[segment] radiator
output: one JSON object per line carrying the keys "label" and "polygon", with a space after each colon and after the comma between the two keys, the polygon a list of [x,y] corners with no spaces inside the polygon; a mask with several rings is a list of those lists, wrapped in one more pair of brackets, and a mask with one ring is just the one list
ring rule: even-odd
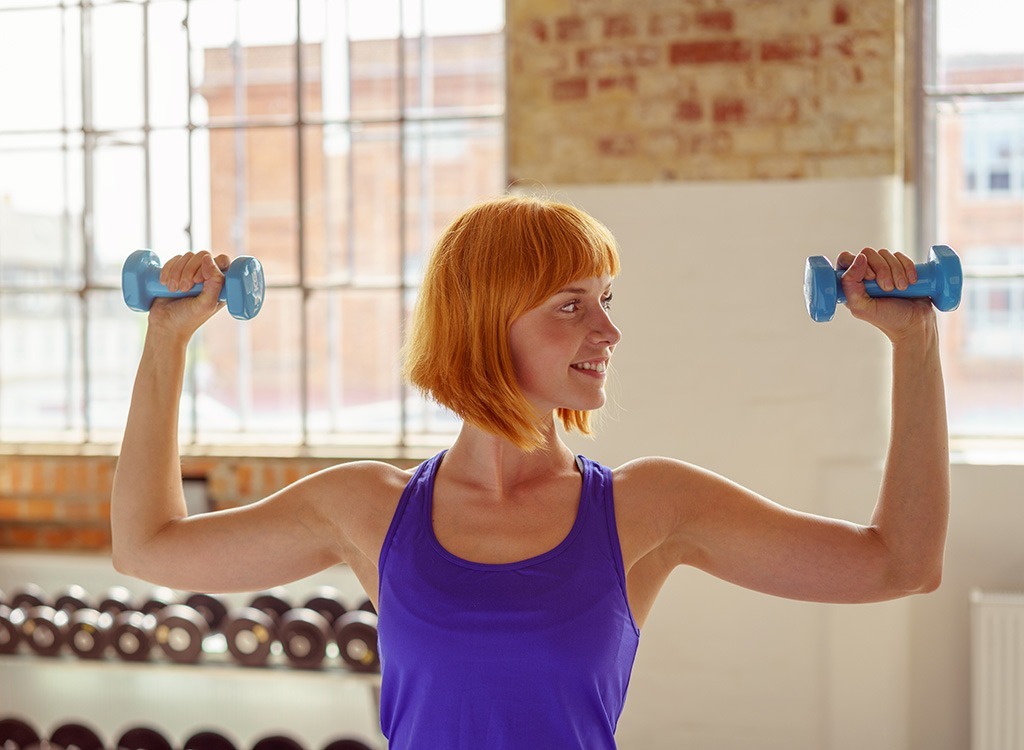
{"label": "radiator", "polygon": [[970,594],[971,624],[972,735],[972,750],[1024,750],[1024,593],[1000,593],[975,590]]}

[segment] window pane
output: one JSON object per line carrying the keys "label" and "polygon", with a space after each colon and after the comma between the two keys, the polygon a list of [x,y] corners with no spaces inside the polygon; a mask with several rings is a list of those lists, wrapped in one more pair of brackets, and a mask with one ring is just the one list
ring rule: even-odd
{"label": "window pane", "polygon": [[[1024,279],[985,278],[967,278],[960,314],[942,317],[944,344],[946,348],[944,366],[947,382],[950,424],[956,434],[974,436],[997,436],[1020,435],[1024,430]],[[991,249],[968,247],[964,259],[993,257]],[[1024,261],[1024,245],[1004,252],[1018,257],[1018,268]],[[986,262],[966,266],[967,271],[984,269]]]}
{"label": "window pane", "polygon": [[144,152],[139,135],[128,138],[105,139],[94,151],[93,164],[93,222],[94,260],[92,281],[119,285],[121,269],[124,260],[133,250],[146,246],[146,201]]}
{"label": "window pane", "polygon": [[308,117],[338,120],[347,118],[349,113],[349,48],[346,4],[328,0],[302,0],[302,68],[304,113]]}
{"label": "window pane", "polygon": [[350,218],[353,228],[349,238],[351,243],[347,250],[347,264],[354,278],[360,281],[374,283],[397,283],[399,272],[400,163],[399,130],[395,125],[364,125],[353,130],[351,158],[352,214]]}
{"label": "window pane", "polygon": [[345,2],[348,13],[348,25],[350,36],[353,40],[370,40],[397,39],[401,33],[402,19],[398,0],[379,0],[373,3],[355,2]]}
{"label": "window pane", "polygon": [[80,440],[82,436],[81,316],[79,300],[75,295],[39,292],[14,293],[8,291],[0,295],[0,415],[2,419],[4,441],[49,440]]}
{"label": "window pane", "polygon": [[127,3],[107,6],[96,6],[90,11],[92,60],[93,122],[95,128],[101,130],[142,127],[144,120],[143,89],[143,15],[141,6]]}
{"label": "window pane", "polygon": [[314,441],[332,433],[383,433],[395,436],[399,435],[399,375],[397,357],[399,342],[399,295],[397,291],[348,290],[318,293],[311,296],[309,309],[310,357],[308,378],[309,394],[309,424]]}
{"label": "window pane", "polygon": [[406,40],[406,107],[417,114],[448,113],[455,111],[466,114],[479,112],[489,114],[499,110],[504,97],[503,40],[501,34],[424,37]]}
{"label": "window pane", "polygon": [[10,137],[0,138],[0,279],[2,286],[71,286],[81,282],[81,148],[72,145],[76,139],[68,138],[67,148],[62,148],[63,136]]}
{"label": "window pane", "polygon": [[252,255],[261,260],[267,277],[275,283],[294,283],[298,277],[298,220],[296,150],[296,130],[288,128],[216,129],[209,134],[209,162],[205,170],[209,183],[211,230],[211,249],[233,256]]}
{"label": "window pane", "polygon": [[5,72],[0,78],[0,130],[60,129],[63,125],[62,98],[62,35],[61,12],[58,8],[20,11],[6,11],[0,17],[0,70]]}
{"label": "window pane", "polygon": [[149,82],[149,110],[150,124],[156,126],[182,126],[188,123],[189,83],[187,73],[187,36],[184,24],[186,9],[183,2],[157,2],[148,6]]}
{"label": "window pane", "polygon": [[399,108],[398,84],[399,76],[399,48],[397,39],[393,38],[353,40],[348,47],[350,71],[349,94],[349,107],[352,118],[372,118],[397,117]]}
{"label": "window pane", "polygon": [[254,118],[294,119],[296,112],[296,64],[295,60],[296,14],[294,2],[265,3],[254,0],[201,0],[190,5],[189,22],[191,32],[193,85],[203,100],[202,104],[193,101],[193,118],[200,123],[232,123]]}
{"label": "window pane", "polygon": [[[456,36],[494,34],[500,32],[504,24],[504,2],[500,0],[476,0],[472,3],[454,3],[450,0],[422,0],[424,11],[423,25],[425,34],[433,36]],[[405,0],[408,17],[418,12],[415,8],[421,0]]]}
{"label": "window pane", "polygon": [[1024,3],[1001,0],[936,0],[937,37],[939,58],[935,79],[938,84],[953,85],[988,83],[1024,83],[1024,19]]}
{"label": "window pane", "polygon": [[132,389],[145,335],[148,316],[128,310],[119,291],[95,291],[88,294],[88,358],[90,439],[99,442],[115,442],[123,435]]}
{"label": "window pane", "polygon": [[151,200],[152,248],[162,257],[189,251],[188,233],[189,215],[188,131],[153,131],[150,136],[150,180]]}
{"label": "window pane", "polygon": [[348,250],[353,244],[349,234],[352,225],[348,218],[351,214],[351,141],[348,125],[329,125],[304,129],[304,204],[303,223],[307,278],[319,281],[326,279],[335,284],[350,282],[353,275]]}
{"label": "window pane", "polygon": [[[296,290],[270,289],[263,308],[257,317],[245,322],[234,320],[223,309],[201,329],[195,347],[193,367],[197,391],[197,436],[200,443],[232,442],[281,444],[296,443],[301,440],[301,344],[302,294]],[[182,405],[183,411],[192,407],[187,398]]]}

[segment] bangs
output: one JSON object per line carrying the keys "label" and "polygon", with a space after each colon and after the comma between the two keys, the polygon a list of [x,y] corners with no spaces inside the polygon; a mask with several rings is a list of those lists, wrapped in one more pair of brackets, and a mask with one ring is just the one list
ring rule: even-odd
{"label": "bangs", "polygon": [[573,208],[548,204],[542,221],[532,222],[518,247],[525,256],[522,266],[525,276],[519,283],[533,292],[525,297],[522,308],[516,311],[517,316],[538,305],[557,291],[573,281],[606,275],[614,277],[620,272],[620,262],[614,238],[604,226]]}

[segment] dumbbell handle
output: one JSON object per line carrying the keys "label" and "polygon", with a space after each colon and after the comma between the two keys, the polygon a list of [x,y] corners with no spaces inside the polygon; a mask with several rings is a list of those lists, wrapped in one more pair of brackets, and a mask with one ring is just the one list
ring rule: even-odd
{"label": "dumbbell handle", "polygon": [[[936,288],[936,266],[929,263],[920,263],[915,265],[918,280],[904,289],[895,288],[891,290],[884,290],[876,280],[864,280],[865,292],[871,297],[916,298],[927,298],[932,296]],[[837,289],[837,302],[844,305],[847,301],[841,281],[848,269],[836,269]]]}
{"label": "dumbbell handle", "polygon": [[[141,312],[149,310],[155,298],[177,299],[197,296],[203,289],[202,282],[187,290],[172,292],[159,280],[161,267],[158,257],[151,250],[139,250],[132,253],[125,262],[122,271],[122,288],[124,299],[130,309]],[[225,273],[225,281],[219,295],[219,301],[227,303],[229,313],[235,318],[246,320],[255,316],[261,309],[265,292],[265,284],[262,267],[258,260],[249,256],[238,256]]]}

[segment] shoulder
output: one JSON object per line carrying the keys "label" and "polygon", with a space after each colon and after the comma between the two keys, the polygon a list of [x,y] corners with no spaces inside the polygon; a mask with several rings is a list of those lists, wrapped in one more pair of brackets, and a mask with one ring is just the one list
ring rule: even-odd
{"label": "shoulder", "polygon": [[396,505],[405,487],[413,476],[415,468],[403,469],[382,461],[359,460],[340,464],[312,474],[299,482],[296,487],[306,485],[303,489],[311,499],[326,508],[347,509],[354,511],[369,509],[378,506]]}
{"label": "shoulder", "polygon": [[675,459],[657,456],[649,456],[630,461],[612,470],[613,480],[617,493],[623,493],[631,498],[643,499],[651,501],[663,500],[667,497],[678,497],[681,492],[694,490],[715,480],[718,476],[700,467]]}
{"label": "shoulder", "polygon": [[375,548],[383,539],[405,487],[413,476],[415,468],[403,469],[382,461],[355,461],[339,464],[312,474],[292,486],[294,491],[304,496],[306,502],[312,507],[322,523],[338,532],[339,538],[347,540],[350,546],[363,551]]}
{"label": "shoulder", "polygon": [[617,516],[628,526],[639,526],[655,539],[663,540],[693,521],[724,492],[729,492],[732,483],[715,473],[696,465],[675,459],[657,456],[634,459],[614,469],[612,473]]}

